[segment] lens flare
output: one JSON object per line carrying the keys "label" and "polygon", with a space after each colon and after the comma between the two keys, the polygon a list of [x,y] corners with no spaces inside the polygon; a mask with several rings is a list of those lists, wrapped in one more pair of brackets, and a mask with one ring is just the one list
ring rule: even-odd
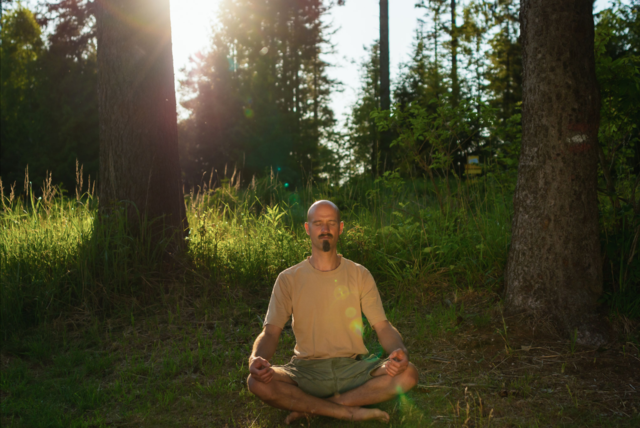
{"label": "lens flare", "polygon": [[400,386],[397,386],[396,389],[397,394],[400,413],[412,419],[419,417],[420,422],[424,418],[424,414],[415,404],[404,392]]}
{"label": "lens flare", "polygon": [[352,307],[350,307],[346,309],[345,314],[348,318],[353,318],[356,314],[356,309]]}
{"label": "lens flare", "polygon": [[356,318],[357,319],[352,320],[349,326],[350,330],[361,336],[362,336],[363,332],[363,325],[361,317],[360,319]]}
{"label": "lens flare", "polygon": [[342,300],[346,299],[349,295],[349,290],[347,287],[343,286],[337,286],[334,290],[334,298],[338,300]]}
{"label": "lens flare", "polygon": [[137,28],[151,34],[158,33],[158,27],[153,25],[148,22],[144,22],[140,17],[133,14],[128,14],[120,8],[111,3],[99,1],[101,7],[108,11],[108,13],[112,15],[129,26],[133,28]]}

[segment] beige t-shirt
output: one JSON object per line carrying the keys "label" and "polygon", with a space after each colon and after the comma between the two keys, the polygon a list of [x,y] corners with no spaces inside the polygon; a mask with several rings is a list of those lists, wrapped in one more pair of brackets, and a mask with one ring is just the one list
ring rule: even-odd
{"label": "beige t-shirt", "polygon": [[264,324],[270,324],[283,328],[292,315],[292,328],[296,338],[295,357],[302,359],[319,359],[341,357],[354,358],[358,355],[368,353],[362,338],[362,312],[372,326],[386,319],[381,299],[373,277],[365,267],[342,257],[339,267],[332,271],[325,272],[314,269],[308,259],[280,273],[275,283]]}

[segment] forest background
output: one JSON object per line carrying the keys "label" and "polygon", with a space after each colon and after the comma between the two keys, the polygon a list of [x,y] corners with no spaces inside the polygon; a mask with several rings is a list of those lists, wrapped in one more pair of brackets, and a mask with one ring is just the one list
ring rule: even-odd
{"label": "forest background", "polygon": [[[304,207],[319,196],[336,200],[353,226],[345,238],[341,252],[371,269],[388,301],[392,319],[407,310],[407,290],[434,274],[457,287],[477,287],[499,293],[507,251],[521,135],[522,58],[517,0],[421,1],[416,5],[424,14],[415,35],[411,55],[392,84],[392,109],[381,111],[379,42],[372,41],[362,64],[360,93],[345,123],[339,123],[329,104],[340,83],[327,77],[329,65],[321,54],[332,49],[332,31],[322,19],[330,8],[340,5],[318,0],[278,1],[224,0],[209,49],[193,57],[177,88],[188,115],[179,122],[180,161],[191,230],[189,248],[195,268],[189,281],[245,285],[248,293],[263,296],[277,273],[306,255],[305,236],[294,231],[304,219]],[[146,248],[147,242],[109,241],[110,234],[91,225],[98,201],[92,186],[99,180],[97,82],[94,3],[81,0],[42,2],[33,12],[16,2],[3,2],[0,55],[2,79],[0,114],[0,167],[3,185],[2,286],[2,343],[15,354],[46,360],[47,346],[30,349],[16,333],[40,325],[52,327],[65,314],[88,313],[97,332],[113,310],[126,312],[132,328],[140,306],[150,304],[163,274],[158,272],[158,251]],[[596,68],[602,103],[599,137],[599,207],[604,273],[603,312],[627,325],[625,340],[638,346],[637,321],[640,316],[640,203],[637,189],[640,178],[640,14],[638,1],[615,1],[596,15]],[[241,340],[233,352],[242,357],[255,326],[238,320],[265,303],[232,306],[230,294],[214,309],[191,304],[194,318],[229,317],[228,306]],[[13,365],[1,388],[18,397],[23,367]],[[3,402],[3,422],[15,414],[22,423],[30,417],[11,400]],[[95,401],[71,406],[74,416],[109,405],[96,394]],[[451,314],[444,305],[432,312],[456,324],[464,314],[456,304]],[[469,156],[478,156],[483,173],[474,179],[464,173]],[[180,318],[181,306],[172,300],[168,324]],[[123,417],[140,421],[145,410],[130,407]],[[205,364],[177,360],[177,366],[207,371]],[[168,379],[182,371],[168,367],[168,358],[161,362]],[[228,370],[223,362],[211,360],[211,371]],[[238,387],[218,385],[213,395]],[[468,322],[483,326],[480,314]],[[66,421],[52,403],[49,411]],[[417,322],[410,328],[431,328]],[[155,398],[152,407],[167,398]],[[224,336],[216,323],[215,334]]]}
{"label": "forest background", "polygon": [[[335,186],[370,175],[375,171],[399,174],[403,179],[430,177],[438,192],[437,178],[463,177],[468,155],[478,155],[487,175],[499,176],[513,187],[519,151],[521,90],[521,53],[517,0],[454,2],[455,8],[443,0],[426,1],[415,4],[424,14],[416,30],[411,54],[392,85],[392,111],[388,117],[376,113],[380,106],[378,42],[372,41],[362,65],[359,95],[346,122],[339,124],[329,105],[340,83],[327,77],[329,65],[321,54],[332,50],[331,32],[322,19],[335,4],[314,0],[295,2],[260,2],[222,1],[209,49],[193,56],[178,85],[182,107],[190,113],[179,124],[180,161],[186,190],[207,183],[215,187],[234,174],[234,183],[246,188],[253,180],[275,174],[290,191],[310,183],[328,182]],[[76,187],[76,160],[83,166],[84,181],[98,178],[98,136],[96,48],[92,3],[79,0],[66,0],[58,2],[40,2],[35,15],[18,3],[3,3],[2,40],[1,171],[5,186],[23,182],[27,164],[31,181],[39,184],[50,174],[64,193]],[[616,1],[596,15],[596,46],[597,70],[602,100],[600,139],[601,220],[610,246],[607,281],[611,292],[640,281],[638,268],[620,269],[637,245],[638,212],[634,186],[640,163],[637,125],[640,121],[638,59],[640,47],[638,3]],[[384,128],[388,139],[395,141],[392,149],[379,151]]]}

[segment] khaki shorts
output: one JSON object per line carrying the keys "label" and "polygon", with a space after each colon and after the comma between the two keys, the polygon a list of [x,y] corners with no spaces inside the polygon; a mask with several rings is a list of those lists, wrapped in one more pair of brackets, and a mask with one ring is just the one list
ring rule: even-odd
{"label": "khaki shorts", "polygon": [[372,372],[383,365],[389,359],[381,359],[372,355],[360,360],[349,358],[335,358],[312,360],[306,360],[293,358],[288,364],[281,366],[273,366],[274,370],[288,376],[295,381],[300,389],[309,394],[317,397],[324,398],[340,394],[358,387],[373,378]]}

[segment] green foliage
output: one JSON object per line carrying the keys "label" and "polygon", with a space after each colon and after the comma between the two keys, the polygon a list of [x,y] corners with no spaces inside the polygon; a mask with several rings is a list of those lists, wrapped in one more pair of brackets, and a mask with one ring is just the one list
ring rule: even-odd
{"label": "green foliage", "polygon": [[[84,172],[97,178],[98,160],[98,129],[95,46],[90,42],[92,33],[85,28],[91,16],[78,6],[79,0],[66,0],[50,8],[74,6],[77,13],[69,13],[56,20],[36,19],[33,13],[20,4],[3,14],[0,52],[2,64],[2,88],[0,108],[0,137],[2,141],[0,160],[3,179],[10,183],[21,180],[26,166],[30,165],[31,175],[36,181],[42,181],[50,170],[67,188],[72,188],[75,182],[73,168],[77,158],[85,167]],[[39,21],[57,25],[52,29],[48,29],[45,43]]]}
{"label": "green foliage", "polygon": [[[275,275],[311,253],[303,225],[308,205],[317,199],[329,198],[340,206],[346,226],[338,248],[343,255],[367,267],[377,280],[390,319],[412,340],[412,361],[429,360],[435,343],[467,326],[501,335],[509,363],[525,357],[516,346],[518,334],[504,318],[492,320],[491,310],[467,315],[457,293],[493,292],[500,288],[510,238],[512,201],[521,135],[519,45],[514,1],[457,3],[464,11],[457,29],[460,72],[460,100],[451,102],[449,1],[424,1],[429,20],[417,33],[411,58],[404,67],[394,93],[396,105],[390,112],[379,112],[378,53],[374,44],[362,66],[362,89],[351,116],[346,137],[335,133],[328,103],[331,88],[318,47],[326,48],[320,1],[302,2],[311,8],[301,12],[293,3],[266,2],[249,17],[245,0],[223,1],[223,21],[209,52],[197,57],[181,89],[191,98],[184,104],[193,114],[180,125],[182,165],[187,182],[200,183],[185,199],[191,230],[187,239],[190,262],[178,278],[161,267],[162,246],[152,248],[147,234],[131,237],[123,215],[110,222],[98,220],[98,200],[80,184],[73,198],[73,163],[78,157],[95,179],[97,172],[97,114],[91,1],[62,0],[49,8],[46,43],[37,18],[22,6],[3,8],[2,30],[1,170],[9,189],[3,189],[0,219],[0,305],[3,360],[0,417],[9,426],[197,425],[194,409],[208,408],[204,424],[276,426],[282,414],[258,406],[245,390],[246,356],[258,331]],[[600,210],[605,280],[604,302],[612,313],[640,318],[640,218],[638,211],[640,94],[638,5],[616,2],[596,18],[596,65],[602,100],[600,135]],[[468,355],[457,361],[455,382],[440,386],[446,376],[422,373],[426,387],[387,405],[394,425],[421,426],[437,417],[458,425],[492,420],[465,390],[466,413],[453,403],[466,368],[485,359]],[[573,383],[553,399],[562,402],[558,414],[515,420],[508,410],[500,416],[505,422],[542,424],[573,423],[594,426],[631,424],[635,421],[585,412],[583,396]],[[394,155],[378,178],[368,178],[373,148],[379,137],[378,125],[395,132]],[[464,180],[460,163],[469,152],[483,155],[483,176]],[[523,373],[511,386],[529,401],[541,392],[536,378]],[[486,396],[496,395],[498,366],[485,366],[473,384],[492,384]],[[273,362],[285,363],[295,340],[287,328]],[[23,193],[14,185],[29,162],[33,183],[45,180],[41,190],[26,177]],[[369,350],[378,349],[370,325],[363,333]],[[186,304],[170,287],[191,288]],[[52,170],[65,186],[55,188],[45,170]],[[216,169],[208,183],[201,183],[202,173]],[[319,143],[335,142],[337,153]],[[573,334],[568,352],[577,353]],[[316,179],[311,185],[299,185],[307,177]],[[466,336],[455,336],[457,349]],[[427,307],[425,294],[437,302]],[[85,331],[74,330],[78,318]],[[321,427],[336,423],[316,420]]]}
{"label": "green foliage", "polygon": [[247,182],[255,175],[262,175],[270,169],[275,169],[286,182],[298,185],[323,173],[321,161],[329,161],[327,151],[322,149],[321,141],[328,139],[334,120],[329,104],[329,97],[333,84],[326,76],[326,63],[320,56],[320,52],[330,50],[325,27],[320,20],[327,11],[321,0],[267,2],[258,7],[248,0],[226,0],[220,4],[219,18],[220,24],[213,37],[209,52],[196,55],[188,71],[187,78],[181,82],[181,90],[186,97],[183,106],[190,110],[191,116],[182,124],[181,141],[183,157],[183,169],[189,182],[198,184],[203,173],[218,170],[221,176],[226,164],[236,165]]}
{"label": "green foliage", "polygon": [[[440,0],[427,0],[415,5],[425,10],[425,20],[419,20],[410,60],[401,65],[401,72],[394,91],[395,110],[390,115],[399,116],[399,112],[422,119],[441,120],[448,125],[442,132],[451,132],[450,138],[457,141],[457,150],[436,150],[430,155],[432,160],[421,166],[416,160],[424,159],[422,150],[430,151],[430,144],[416,150],[416,145],[397,144],[393,155],[379,162],[389,171],[401,167],[404,174],[419,169],[428,172],[426,166],[448,163],[455,167],[457,175],[462,175],[466,161],[465,154],[481,154],[492,161],[492,173],[502,174],[507,170],[512,177],[518,160],[522,74],[517,2],[511,0],[492,3],[480,0],[465,2],[447,2]],[[408,126],[419,129],[418,125],[408,125],[408,118],[400,118],[395,123],[375,130],[371,116],[379,107],[378,90],[377,45],[373,45],[369,58],[361,65],[362,84],[359,99],[353,106],[348,131],[348,171],[369,171],[372,157],[379,139],[379,133],[390,129],[402,142],[407,140],[400,128]],[[454,70],[452,65],[454,56],[459,67]],[[449,16],[458,16],[453,24]],[[462,16],[457,15],[462,8]]]}
{"label": "green foliage", "polygon": [[[464,173],[465,153],[472,153],[481,149],[486,143],[484,138],[479,135],[480,131],[492,122],[493,110],[481,103],[475,104],[464,99],[454,106],[446,96],[439,99],[433,98],[426,107],[417,102],[412,103],[407,106],[395,105],[391,111],[376,111],[371,114],[382,131],[392,129],[398,137],[391,145],[399,148],[398,164],[405,175],[414,176],[425,175],[429,177],[442,211],[444,211],[445,198],[451,199],[452,195],[450,178],[460,179]],[[445,185],[442,191],[436,181],[441,181]]]}
{"label": "green foliage", "polygon": [[429,52],[433,45],[430,46],[430,40],[423,25],[419,25],[414,38],[412,56],[409,62],[401,65],[403,72],[400,78],[396,89],[394,93],[394,99],[396,103],[406,106],[416,102],[428,108],[429,101],[445,95],[446,91],[446,87],[443,82],[442,70],[442,66],[437,58],[432,59]]}
{"label": "green foliage", "polygon": [[599,13],[596,29],[596,69],[602,101],[601,118],[598,138],[599,142],[600,175],[599,179],[601,224],[603,251],[606,257],[604,267],[606,290],[604,299],[621,313],[637,317],[640,313],[638,298],[640,294],[640,261],[637,255],[640,235],[640,194],[637,190],[640,183],[640,132],[638,128],[640,121],[640,24],[637,4],[626,5],[616,1],[612,7]]}
{"label": "green foliage", "polygon": [[35,106],[35,92],[34,88],[37,83],[37,61],[43,50],[43,42],[41,38],[41,30],[32,13],[23,7],[19,7],[2,16],[2,27],[0,31],[1,41],[0,45],[1,75],[2,81],[0,101],[0,130],[2,142],[0,159],[3,173],[5,179],[22,157],[21,150],[24,146],[18,146],[17,142],[21,140],[33,141],[38,124],[29,113]]}
{"label": "green foliage", "polygon": [[486,71],[486,77],[488,81],[487,88],[490,94],[490,104],[497,109],[498,116],[502,121],[506,121],[517,113],[517,105],[522,99],[522,47],[520,43],[519,18],[519,1],[515,0],[497,1],[491,9],[492,24],[497,30],[489,42],[490,48],[487,53],[489,61]]}
{"label": "green foliage", "polygon": [[[303,227],[307,207],[316,199],[330,198],[340,205],[347,226],[338,248],[345,256],[368,267],[377,279],[383,291],[392,296],[434,272],[448,275],[453,281],[493,285],[501,274],[509,239],[510,199],[491,182],[471,184],[458,183],[442,210],[435,198],[432,183],[423,181],[405,182],[398,173],[388,173],[377,180],[356,181],[339,186],[322,185],[304,188],[295,193],[285,191],[283,183],[274,178],[257,179],[248,190],[238,190],[231,179],[216,189],[202,189],[187,196],[187,211],[191,228],[188,238],[188,249],[195,272],[216,284],[241,284],[260,293],[270,289],[278,273],[310,255],[310,245]],[[106,314],[127,298],[134,297],[139,301],[157,300],[157,284],[163,284],[160,266],[163,247],[151,247],[148,233],[131,238],[124,216],[103,220],[97,220],[97,204],[90,193],[69,200],[52,187],[38,200],[31,191],[19,197],[3,195],[4,210],[0,217],[0,264],[2,325],[4,334],[18,327],[39,324],[73,308],[83,307],[95,314]]]}
{"label": "green foliage", "polygon": [[[478,120],[474,106],[462,103],[454,107],[447,99],[440,100],[433,98],[429,103],[433,108],[428,109],[416,103],[410,105],[404,109],[399,106],[395,106],[390,113],[375,111],[372,115],[382,131],[393,127],[399,136],[392,144],[400,148],[405,157],[402,161],[402,166],[407,169],[411,169],[415,164],[423,170],[428,173],[432,170],[440,171],[446,178],[453,167],[455,153],[464,149],[470,139],[477,130],[473,128],[473,124]],[[432,114],[429,110],[435,110]]]}
{"label": "green foliage", "polygon": [[380,70],[379,43],[376,42],[366,50],[368,57],[361,63],[361,86],[359,90],[358,99],[354,105],[347,123],[347,136],[344,151],[348,152],[348,157],[343,161],[344,175],[349,178],[362,173],[371,173],[374,153],[377,153],[377,147],[380,143],[380,134],[376,124],[370,114],[380,108]]}
{"label": "green foliage", "polygon": [[0,291],[0,310],[2,314],[4,335],[11,330],[11,326],[27,326],[39,324],[55,314],[72,307],[86,306],[97,313],[114,308],[114,297],[140,295],[151,286],[149,281],[159,276],[158,269],[168,240],[161,240],[159,245],[152,245],[150,233],[153,223],[141,218],[143,233],[133,236],[128,229],[124,206],[110,214],[111,218],[97,215],[97,202],[92,190],[82,194],[82,187],[76,190],[76,198],[67,198],[60,189],[52,186],[50,177],[42,186],[42,196],[36,196],[28,177],[24,180],[29,184],[24,194],[15,199],[14,188],[7,198],[2,190],[2,212],[0,220],[3,228],[0,240],[0,260],[2,284]]}
{"label": "green foliage", "polygon": [[[321,19],[327,10],[320,1],[268,3],[249,15],[246,0],[227,0],[221,6],[221,24],[213,37],[210,51],[196,56],[182,87],[191,116],[180,125],[182,159],[185,181],[203,186],[188,198],[194,222],[190,250],[212,277],[225,281],[246,281],[257,286],[272,277],[273,272],[308,252],[304,235],[298,236],[306,205],[316,197],[332,197],[355,221],[343,241],[344,251],[363,261],[373,262],[379,244],[400,260],[377,265],[386,278],[415,278],[443,254],[458,254],[468,244],[485,255],[487,242],[470,244],[466,241],[432,244],[465,222],[471,212],[465,206],[480,203],[497,216],[508,216],[507,203],[486,200],[489,185],[506,201],[513,190],[521,136],[519,46],[514,1],[456,3],[463,12],[455,26],[447,22],[450,4],[440,0],[421,3],[429,20],[419,26],[410,60],[404,65],[394,93],[396,104],[390,112],[379,112],[379,58],[375,43],[362,65],[362,89],[349,121],[346,137],[335,132],[328,103],[333,83],[326,78],[326,64],[318,54],[329,46]],[[85,195],[74,202],[62,197],[73,185],[73,162],[79,157],[95,180],[97,173],[97,145],[96,72],[92,5],[84,0],[64,0],[47,6],[47,13],[37,18],[20,4],[3,9],[2,36],[1,164],[4,183],[22,182],[22,171],[28,162],[34,183],[43,180],[48,169],[64,183],[53,198],[50,184],[39,191],[27,182],[20,205],[28,214],[19,211],[17,199],[7,205],[7,225],[17,234],[7,242],[7,255],[14,244],[35,259],[21,264],[10,258],[2,262],[14,269],[16,283],[43,284],[33,288],[17,286],[10,291],[19,300],[28,295],[25,314],[40,314],[42,309],[87,300],[86,285],[97,278],[135,295],[155,269],[155,256],[142,248],[145,242],[107,241],[93,219],[96,207]],[[606,290],[605,300],[625,314],[636,313],[640,266],[638,255],[640,234],[638,194],[640,95],[638,71],[638,16],[636,4],[616,3],[597,17],[596,58],[602,101],[600,136],[601,174],[599,182]],[[385,169],[375,181],[366,178],[381,130],[394,134],[393,158],[380,160]],[[466,154],[481,154],[485,173],[476,196],[462,179]],[[459,72],[460,100],[451,100],[451,37],[458,37],[459,63],[477,72]],[[108,259],[101,272],[85,268],[116,247],[123,259]],[[63,225],[74,224],[86,249],[79,255]],[[277,205],[281,232],[267,220]],[[91,305],[109,307],[106,290]],[[308,177],[316,180],[313,188],[301,187]],[[27,234],[41,227],[44,233],[37,239]],[[136,252],[146,259],[128,264]],[[208,186],[201,182],[204,171],[210,174]],[[39,23],[48,27],[46,44]],[[434,262],[444,268],[457,264],[443,261]],[[37,203],[37,193],[50,201]],[[425,176],[430,182],[408,180]],[[430,229],[433,223],[447,233]],[[77,271],[89,279],[77,280]],[[140,274],[133,266],[146,266]],[[318,182],[329,177],[331,185]],[[88,235],[101,237],[93,242]]]}

